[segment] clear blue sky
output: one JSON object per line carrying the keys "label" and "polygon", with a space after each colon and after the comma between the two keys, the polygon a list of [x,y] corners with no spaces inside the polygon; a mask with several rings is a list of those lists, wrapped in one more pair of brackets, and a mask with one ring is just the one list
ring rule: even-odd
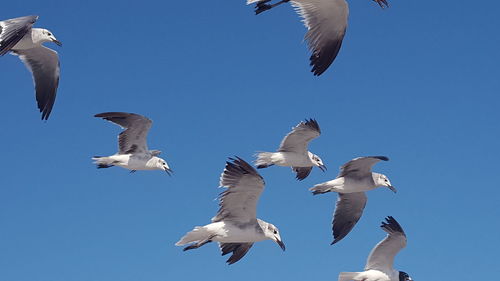
{"label": "clear blue sky", "polygon": [[[3,2],[0,20],[32,14],[41,16],[36,26],[50,29],[64,45],[46,44],[61,54],[61,81],[55,106],[48,122],[42,122],[35,103],[30,74],[15,56],[0,57],[3,126],[0,189],[0,281],[63,281],[268,280],[336,280],[340,271],[361,271],[371,248],[385,236],[378,226],[385,216],[392,215],[403,225],[408,237],[408,246],[396,258],[396,267],[410,273],[417,280],[491,280],[492,274],[500,274],[498,234],[500,230],[498,202],[500,195],[498,158],[499,120],[500,4],[496,1],[390,1],[391,8],[383,10],[370,0],[350,0],[350,22],[341,52],[331,68],[320,78],[310,75],[306,45],[301,41],[305,30],[289,4],[255,17],[244,1],[42,1],[28,0]],[[329,168],[326,174],[316,168],[304,182],[297,182],[288,168],[272,167],[260,171],[267,184],[258,208],[258,216],[278,226],[288,249],[284,253],[273,241],[258,242],[243,260],[228,267],[215,242],[187,253],[173,244],[195,225],[205,225],[217,211],[218,180],[227,156],[237,155],[249,161],[256,150],[275,150],[284,135],[299,121],[310,117],[318,119],[323,133],[309,148],[320,156]],[[348,238],[331,247],[331,218],[337,194],[313,196],[306,190],[313,185],[334,178],[341,163],[363,155],[387,155],[391,161],[377,164],[374,170],[387,174],[399,192],[395,195],[385,188],[370,192],[365,213]],[[119,127],[91,116],[104,111],[123,111],[144,114],[154,121],[148,140],[151,149],[160,149],[175,172],[173,178],[160,171],[131,173],[121,168],[97,170],[89,158],[94,155],[114,154]]]}

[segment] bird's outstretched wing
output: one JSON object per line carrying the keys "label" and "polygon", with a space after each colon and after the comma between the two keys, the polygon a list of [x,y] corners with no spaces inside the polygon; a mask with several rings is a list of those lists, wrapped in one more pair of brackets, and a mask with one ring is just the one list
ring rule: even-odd
{"label": "bird's outstretched wing", "polygon": [[32,27],[38,18],[38,16],[27,16],[21,17],[0,21],[0,56],[2,56],[9,52],[24,36]]}
{"label": "bird's outstretched wing", "polygon": [[236,223],[242,224],[256,222],[256,206],[265,184],[263,179],[252,166],[237,156],[236,159],[229,158],[232,160],[227,162],[220,179],[220,186],[228,188],[219,195],[219,204],[220,208],[217,214],[212,220],[214,222],[225,220],[230,220]]}
{"label": "bird's outstretched wing", "polygon": [[332,228],[334,239],[331,244],[335,244],[346,236],[350,232],[361,217],[367,201],[367,198],[364,192],[357,192],[355,193],[339,193],[333,218]]}
{"label": "bird's outstretched wing", "polygon": [[228,260],[226,261],[229,265],[234,263],[238,261],[243,257],[244,257],[249,250],[253,245],[253,243],[219,243],[219,246],[221,250],[223,256],[232,253],[232,254]]}
{"label": "bird's outstretched wing", "polygon": [[52,110],[56,98],[57,90],[59,84],[60,70],[59,58],[57,52],[44,46],[39,46],[34,48],[23,50],[16,50],[12,53],[19,56],[26,66],[32,73],[35,86],[37,104],[39,109],[42,114],[42,120],[47,120]]}
{"label": "bird's outstretched wing", "polygon": [[95,117],[103,118],[120,126],[125,129],[125,130],[120,133],[118,137],[118,146],[120,154],[139,153],[144,153],[148,152],[146,137],[152,124],[151,120],[139,114],[120,112],[107,112],[105,113],[96,114]]}
{"label": "bird's outstretched wing", "polygon": [[344,177],[346,176],[354,178],[361,178],[370,176],[372,171],[372,166],[378,162],[382,160],[383,161],[387,161],[390,159],[385,156],[369,156],[365,157],[359,157],[352,160],[346,163],[340,168],[340,172],[338,177]]}
{"label": "bird's outstretched wing", "polygon": [[303,19],[303,21],[308,30],[305,36],[305,38],[312,53],[310,59],[310,64],[314,75],[319,76],[332,64],[338,53],[341,47],[347,25],[348,15],[348,7],[345,0],[292,0],[291,3],[295,7],[297,12]]}
{"label": "bird's outstretched wing", "polygon": [[316,120],[312,119],[306,119],[293,128],[291,132],[286,135],[282,141],[278,150],[278,151],[283,152],[293,152],[303,154],[307,153],[308,149],[308,143],[312,140],[320,135],[321,131],[318,124]]}
{"label": "bird's outstretched wing", "polygon": [[385,272],[391,272],[393,268],[393,264],[395,256],[400,250],[406,246],[407,240],[405,233],[400,225],[392,216],[388,216],[385,222],[382,222],[381,228],[389,234],[373,248],[368,258],[365,270],[371,270],[369,269],[379,270]]}

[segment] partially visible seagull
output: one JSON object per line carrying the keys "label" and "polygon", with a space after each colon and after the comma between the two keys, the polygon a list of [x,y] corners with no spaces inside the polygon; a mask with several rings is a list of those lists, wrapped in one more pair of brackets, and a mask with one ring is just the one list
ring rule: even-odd
{"label": "partially visible seagull", "polygon": [[212,223],[204,226],[197,226],[178,241],[175,245],[180,246],[190,243],[192,244],[184,248],[184,251],[198,248],[209,242],[215,241],[219,242],[219,246],[223,255],[232,253],[231,257],[226,261],[229,264],[233,264],[242,258],[249,250],[255,242],[266,240],[270,240],[274,241],[285,251],[285,246],[281,239],[278,229],[272,224],[256,218],[256,206],[265,184],[263,179],[252,166],[237,156],[236,159],[229,158],[233,162],[227,162],[220,179],[220,186],[228,188],[219,195],[219,201],[220,208],[216,216],[212,219]]}
{"label": "partially visible seagull", "polygon": [[60,71],[59,60],[57,52],[42,45],[42,43],[49,42],[53,42],[61,47],[62,45],[49,30],[38,28],[31,28],[38,18],[38,16],[27,16],[1,21],[0,22],[0,57],[9,52],[20,57],[26,66],[32,73],[35,86],[36,98],[40,112],[42,113],[41,120],[47,120],[52,110],[55,100],[59,81]]}
{"label": "partially visible seagull", "polygon": [[312,119],[307,120],[301,122],[288,133],[283,139],[277,152],[261,152],[256,154],[257,158],[255,162],[258,169],[265,168],[273,165],[284,166],[290,166],[295,173],[298,180],[303,180],[309,175],[313,167],[316,166],[325,172],[326,168],[320,157],[308,151],[308,143],[312,140],[320,135],[321,131],[316,120]]}
{"label": "partially visible seagull", "polygon": [[116,124],[125,129],[118,135],[118,144],[119,152],[109,157],[95,156],[92,159],[98,168],[108,168],[113,166],[117,166],[132,170],[131,172],[138,170],[163,170],[170,175],[172,171],[164,159],[157,157],[162,151],[156,150],[148,150],[146,139],[149,130],[152,124],[151,120],[139,114],[119,112],[107,112],[94,115],[97,117],[102,118]]}
{"label": "partially visible seagull", "polygon": [[348,281],[352,280],[361,281],[412,281],[413,279],[405,272],[396,270],[393,268],[394,258],[399,251],[407,245],[407,239],[405,234],[399,223],[392,217],[388,215],[386,222],[382,222],[381,228],[389,234],[373,248],[368,258],[367,263],[363,272],[341,272],[339,275],[338,281]]}
{"label": "partially visible seagull", "polygon": [[[302,18],[304,23],[308,30],[305,36],[305,40],[307,40],[308,46],[312,53],[310,59],[311,71],[316,77],[325,72],[335,59],[341,47],[347,26],[348,16],[348,3],[344,0],[282,0],[272,4],[267,4],[272,0],[247,0],[247,4],[251,4],[256,3],[255,13],[259,14],[284,3],[291,2],[291,4]],[[387,0],[372,0],[379,4],[383,8],[388,7]]]}
{"label": "partially visible seagull", "polygon": [[396,193],[396,189],[391,184],[387,176],[379,173],[375,173],[371,171],[373,165],[381,160],[388,162],[389,158],[384,156],[369,156],[356,158],[348,162],[341,167],[339,175],[333,180],[316,185],[310,189],[314,195],[330,192],[338,192],[339,196],[337,201],[333,219],[333,235],[334,239],[332,245],[344,238],[352,229],[361,217],[367,201],[365,192],[379,187],[386,187]]}

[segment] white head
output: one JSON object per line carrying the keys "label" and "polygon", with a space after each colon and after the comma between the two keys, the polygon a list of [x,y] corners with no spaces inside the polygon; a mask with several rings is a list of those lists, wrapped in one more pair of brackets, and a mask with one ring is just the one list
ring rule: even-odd
{"label": "white head", "polygon": [[285,250],[285,246],[281,239],[278,228],[272,224],[260,220],[260,223],[262,228],[264,232],[265,237],[275,242],[281,247],[283,251]]}
{"label": "white head", "polygon": [[151,163],[153,167],[159,170],[163,170],[170,176],[173,172],[169,167],[166,161],[164,159],[154,156],[156,157],[152,157],[148,162],[148,164]]}
{"label": "white head", "polygon": [[310,159],[313,163],[313,164],[319,168],[324,172],[328,169],[326,167],[323,163],[320,157],[310,152],[308,152],[308,155]]}
{"label": "white head", "polygon": [[373,180],[375,184],[375,187],[386,187],[388,188],[395,193],[398,191],[391,185],[391,184],[387,176],[384,175],[379,173],[372,173]]}
{"label": "white head", "polygon": [[56,38],[49,30],[45,29],[37,28],[33,28],[32,31],[32,39],[34,43],[41,44],[45,42],[53,42],[59,46],[62,46],[62,43],[56,39]]}

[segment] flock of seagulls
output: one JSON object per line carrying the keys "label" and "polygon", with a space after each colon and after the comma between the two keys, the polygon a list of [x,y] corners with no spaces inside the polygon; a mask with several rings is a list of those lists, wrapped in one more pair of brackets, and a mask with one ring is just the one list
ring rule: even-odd
{"label": "flock of seagulls", "polygon": [[[298,124],[285,136],[276,152],[260,152],[256,154],[255,167],[239,157],[229,158],[221,175],[219,185],[225,189],[219,196],[219,210],[208,225],[197,226],[181,238],[175,245],[184,246],[184,251],[196,249],[210,242],[217,242],[223,255],[231,254],[226,263],[232,264],[242,259],[256,241],[273,240],[284,251],[285,247],[279,231],[275,225],[257,218],[257,204],[265,185],[264,179],[256,170],[276,165],[290,167],[300,182],[308,177],[314,167],[326,172],[326,167],[321,158],[308,150],[309,142],[320,136],[321,132],[318,122],[314,119],[307,119]],[[37,103],[43,120],[47,120],[51,113],[55,100],[59,81],[60,68],[57,52],[42,45],[45,41],[62,45],[48,29],[32,28],[39,16],[27,16],[0,21],[0,56],[10,53],[19,56],[33,75]],[[255,13],[259,14],[289,1],[302,18],[308,30],[305,37],[312,54],[310,59],[313,75],[320,75],[326,71],[338,54],[347,27],[348,7],[346,0],[283,0],[273,3],[269,0],[247,0],[247,4],[255,4]],[[377,162],[390,160],[385,156],[369,156],[352,159],[340,167],[340,172],[335,179],[315,185],[309,189],[315,195],[336,191],[338,196],[332,222],[333,244],[337,243],[348,235],[362,216],[367,200],[365,192],[380,187],[386,187],[395,193],[395,189],[386,175],[372,172],[372,168]],[[109,156],[96,156],[92,158],[99,169],[116,166],[128,169],[131,173],[140,170],[161,170],[172,176],[172,170],[164,159],[160,158],[161,150],[148,150],[147,135],[153,122],[146,117],[138,114],[122,112],[107,112],[94,115],[120,126],[123,130],[118,136],[118,152]],[[408,274],[393,268],[394,257],[408,243],[401,225],[390,215],[380,226],[388,235],[373,248],[363,272],[340,272],[338,281],[412,281]],[[383,8],[389,6],[385,0],[373,0]]]}

